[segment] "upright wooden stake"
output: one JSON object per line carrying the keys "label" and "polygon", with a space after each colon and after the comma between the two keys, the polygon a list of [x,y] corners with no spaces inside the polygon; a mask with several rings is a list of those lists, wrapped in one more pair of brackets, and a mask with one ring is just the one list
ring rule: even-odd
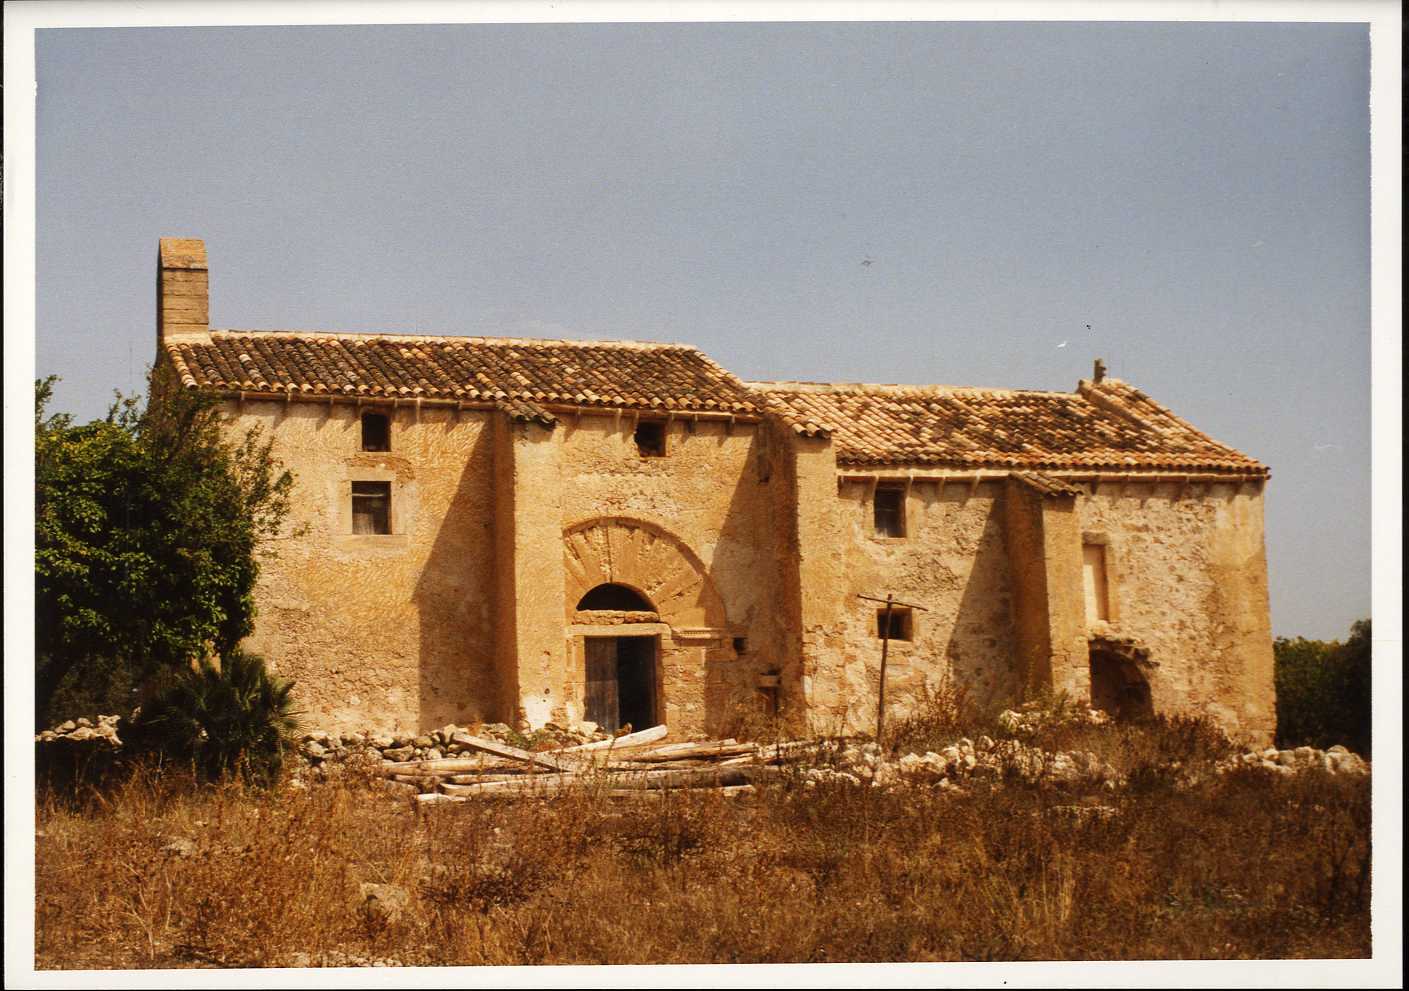
{"label": "upright wooden stake", "polygon": [[885,706],[885,692],[889,636],[893,607],[893,595],[887,593],[882,634],[882,650],[879,677],[878,705],[876,737],[877,743],[881,744],[883,737]]}
{"label": "upright wooden stake", "polygon": [[885,608],[883,621],[881,625],[882,650],[879,683],[876,740],[881,743],[884,726],[885,694],[889,636],[894,607],[899,606],[923,612],[928,610],[923,606],[894,599],[893,594],[888,593],[885,599],[858,594],[858,598],[883,604]]}

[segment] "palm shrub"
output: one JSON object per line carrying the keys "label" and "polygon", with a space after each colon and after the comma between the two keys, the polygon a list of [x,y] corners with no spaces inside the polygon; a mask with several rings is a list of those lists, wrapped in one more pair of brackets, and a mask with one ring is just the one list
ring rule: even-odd
{"label": "palm shrub", "polygon": [[190,765],[203,777],[211,781],[235,774],[254,783],[269,783],[277,776],[286,750],[293,746],[297,723],[292,705],[293,682],[270,674],[262,657],[236,649],[229,651],[218,666],[207,660],[172,677],[151,701],[142,707],[135,728],[138,749]]}

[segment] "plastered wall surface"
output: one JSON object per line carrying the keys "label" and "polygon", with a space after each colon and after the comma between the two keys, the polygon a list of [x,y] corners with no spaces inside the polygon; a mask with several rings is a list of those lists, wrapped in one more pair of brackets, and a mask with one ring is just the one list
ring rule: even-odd
{"label": "plastered wall surface", "polygon": [[[568,544],[570,599],[590,585],[574,573],[606,577],[592,543],[616,540],[618,578],[649,597],[675,633],[662,641],[664,706],[673,731],[723,733],[739,719],[761,714],[766,701],[756,688],[759,674],[778,669],[795,650],[788,636],[787,614],[780,601],[788,572],[786,520],[780,520],[777,506],[787,484],[777,442],[760,424],[677,420],[666,425],[666,456],[644,458],[636,448],[631,417],[584,416],[561,423],[563,527],[577,534]],[[582,677],[581,639],[571,637],[569,666],[574,683]],[[677,599],[682,591],[701,608],[675,608],[662,599]],[[719,608],[703,609],[703,599],[717,595]],[[575,696],[563,714],[572,719]]]}
{"label": "plastered wall surface", "polygon": [[1108,592],[1115,614],[1111,623],[1090,623],[1092,631],[1132,637],[1148,650],[1153,666],[1147,675],[1156,712],[1207,714],[1232,732],[1259,742],[1270,741],[1275,727],[1272,648],[1267,589],[1261,485],[1254,483],[1221,483],[1193,486],[1182,492],[1177,482],[1098,486],[1096,494],[1077,501],[1083,535],[1107,541]]}
{"label": "plastered wall surface", "polygon": [[[491,434],[488,414],[426,410],[378,408],[391,416],[391,452],[367,453],[360,451],[360,421],[355,406],[247,401],[229,406],[237,433],[256,423],[274,436],[276,454],[297,474],[287,531],[306,531],[271,543],[276,557],[263,561],[257,592],[256,630],[247,645],[265,656],[280,675],[295,678],[297,701],[314,723],[332,729],[414,730],[487,716],[499,693],[493,655],[495,587]],[[350,481],[383,480],[392,482],[392,535],[352,535]]]}
{"label": "plastered wall surface", "polygon": [[964,685],[979,702],[1016,697],[1018,689],[1011,616],[1011,593],[1001,516],[1001,482],[941,486],[933,482],[912,483],[906,497],[906,536],[876,537],[870,483],[843,481],[836,496],[844,575],[840,608],[830,634],[831,649],[822,657],[814,703],[849,732],[874,730],[881,644],[878,634],[877,604],[857,598],[858,594],[883,597],[888,593],[929,610],[913,613],[913,641],[891,641],[887,661],[887,715],[903,715],[922,686],[936,687],[947,676]]}
{"label": "plastered wall surface", "polygon": [[[276,454],[297,472],[289,531],[262,566],[252,647],[298,683],[298,698],[313,720],[332,729],[418,730],[451,722],[524,718],[532,725],[583,717],[584,639],[605,619],[575,612],[581,594],[603,580],[631,584],[659,609],[649,632],[659,637],[660,709],[675,734],[728,733],[768,709],[760,676],[780,675],[779,706],[795,729],[863,733],[874,729],[880,652],[875,605],[856,596],[889,594],[928,607],[914,614],[912,641],[891,641],[887,680],[888,715],[903,716],[922,687],[950,677],[981,704],[1010,703],[1050,686],[1082,697],[1090,689],[1083,660],[1086,636],[1132,637],[1151,657],[1147,674],[1156,711],[1204,713],[1251,740],[1270,739],[1274,720],[1261,493],[1258,484],[1127,483],[1063,502],[1022,495],[1003,481],[945,484],[918,479],[907,489],[905,537],[875,535],[871,482],[841,479],[827,442],[789,436],[767,424],[672,421],[666,457],[642,457],[627,419],[592,415],[566,419],[550,430],[487,412],[381,408],[392,418],[392,451],[361,452],[359,412],[354,406],[250,401],[229,405],[238,429],[258,424],[274,436]],[[350,485],[354,479],[392,483],[392,534],[352,535]],[[1088,621],[1082,584],[1082,543],[1104,545],[1111,620]]]}

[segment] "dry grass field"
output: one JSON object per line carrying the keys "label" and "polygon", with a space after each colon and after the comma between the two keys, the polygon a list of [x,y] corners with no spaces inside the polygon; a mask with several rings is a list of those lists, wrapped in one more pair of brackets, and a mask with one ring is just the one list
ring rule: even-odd
{"label": "dry grass field", "polygon": [[1118,761],[1128,786],[1083,794],[1015,783],[955,790],[918,787],[874,788],[785,777],[746,796],[683,790],[626,801],[583,787],[545,800],[490,800],[427,808],[387,791],[378,778],[349,772],[325,783],[258,791],[234,785],[200,788],[180,773],[140,770],[103,789],[42,793],[37,813],[37,968],[55,968],[1133,959],[1166,958],[1340,958],[1369,956],[1370,779],[1312,771],[1282,778],[1248,769],[1179,785],[1180,775],[1217,757],[1197,725],[1075,729],[1081,739],[1037,741],[1052,748],[1080,743]]}

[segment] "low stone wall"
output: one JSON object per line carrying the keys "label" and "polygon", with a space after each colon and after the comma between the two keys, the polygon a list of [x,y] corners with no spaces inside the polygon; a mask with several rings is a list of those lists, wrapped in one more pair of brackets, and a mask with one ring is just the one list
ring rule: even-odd
{"label": "low stone wall", "polygon": [[608,739],[610,735],[600,731],[595,723],[585,722],[566,727],[550,722],[534,733],[525,735],[502,723],[468,726],[452,724],[420,734],[385,734],[370,732],[335,732],[316,730],[307,732],[301,737],[298,753],[314,770],[358,759],[388,761],[436,760],[472,751],[468,746],[452,741],[455,734],[460,733],[497,740],[510,746],[533,750],[545,744],[555,749]]}

